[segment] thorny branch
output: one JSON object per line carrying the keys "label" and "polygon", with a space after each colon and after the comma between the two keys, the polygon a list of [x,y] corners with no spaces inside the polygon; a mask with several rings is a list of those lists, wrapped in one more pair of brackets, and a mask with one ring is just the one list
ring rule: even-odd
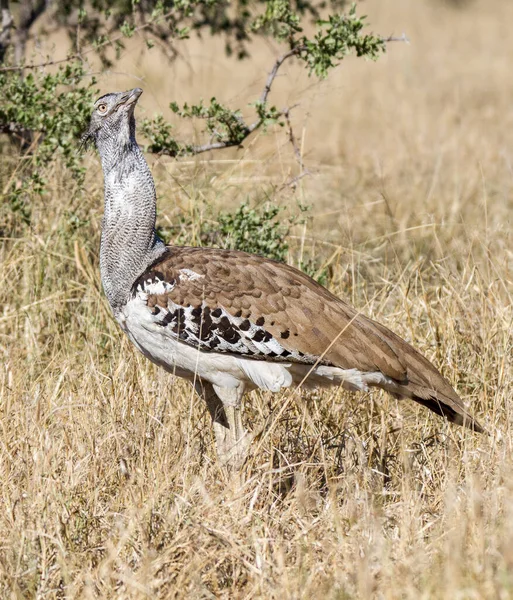
{"label": "thorny branch", "polygon": [[269,73],[267,81],[265,86],[260,97],[260,103],[264,105],[267,101],[268,96],[271,90],[272,85],[277,75],[278,71],[282,65],[285,61],[293,56],[298,56],[305,47],[303,46],[297,46],[277,59],[273,67]]}
{"label": "thorny branch", "polygon": [[[254,132],[262,126],[264,122],[264,118],[259,118],[243,130],[243,137],[234,138],[212,143],[196,146],[188,146],[185,153],[189,155],[195,155],[213,150],[215,150],[237,146],[242,146],[242,142]],[[267,100],[273,84],[280,68],[286,60],[299,54],[304,48],[303,46],[298,46],[277,59],[268,75],[265,85],[259,98],[259,104],[263,106],[267,103]],[[286,118],[289,129],[289,140],[295,139],[292,130],[289,116],[291,108],[284,108],[276,113],[276,117],[282,116]],[[158,153],[162,155],[172,156],[176,156],[181,152],[163,149]],[[299,151],[296,145],[295,149],[296,157]]]}
{"label": "thorny branch", "polygon": [[291,187],[295,188],[297,184],[302,178],[311,174],[310,170],[305,167],[301,151],[294,133],[290,118],[290,110],[286,109],[284,112],[284,117],[287,123],[289,141],[293,148],[295,156],[300,168],[300,173],[296,176],[284,183],[281,187]]}
{"label": "thorny branch", "polygon": [[[186,146],[183,150],[169,149],[162,149],[157,154],[175,157],[182,153],[192,156],[206,152],[216,150],[237,146],[241,147],[244,140],[246,140],[250,135],[264,124],[264,118],[259,118],[251,124],[244,128],[242,137],[232,138],[221,141],[195,146]],[[262,106],[266,105],[271,89],[281,67],[288,59],[299,55],[306,50],[306,45],[298,45],[281,56],[277,59],[269,73],[264,87],[260,95],[258,103]],[[290,111],[295,107],[287,107],[275,113],[275,117],[284,117],[287,124],[289,140],[293,147],[295,155],[301,170],[300,178],[311,173],[304,166],[303,160],[294,134],[290,117]],[[400,41],[409,43],[408,38],[403,34],[399,37],[390,36],[382,40],[386,43]]]}

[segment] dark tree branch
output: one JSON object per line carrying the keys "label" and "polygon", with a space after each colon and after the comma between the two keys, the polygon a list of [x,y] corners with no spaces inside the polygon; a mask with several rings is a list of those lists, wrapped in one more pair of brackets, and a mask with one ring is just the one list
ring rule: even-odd
{"label": "dark tree branch", "polygon": [[25,55],[25,51],[30,29],[35,22],[43,13],[46,10],[47,6],[46,0],[26,0],[20,4],[19,17],[19,22],[16,27],[15,46],[15,62],[19,65],[23,60]]}
{"label": "dark tree branch", "polygon": [[[50,60],[35,64],[22,65],[7,67],[1,67],[0,72],[8,72],[28,70],[32,70],[64,63],[74,60],[82,60],[85,55],[116,42],[125,37],[122,33],[118,35],[108,39],[101,43],[82,52],[72,54],[63,59],[55,60]],[[135,33],[153,26],[155,22],[147,22],[135,28],[133,33]],[[169,11],[160,17],[159,20],[164,20],[173,15],[173,11]]]}
{"label": "dark tree branch", "polygon": [[25,131],[25,128],[24,128],[17,123],[0,123],[0,133],[19,133]]}
{"label": "dark tree branch", "polygon": [[13,18],[9,8],[9,0],[0,0],[1,21],[0,26],[0,63],[3,62],[5,55],[10,44],[11,32],[13,25]]}
{"label": "dark tree branch", "polygon": [[[242,146],[242,142],[254,131],[262,125],[262,121],[260,120],[250,125],[245,129],[243,138],[233,139],[229,139],[224,141],[211,143],[198,146],[191,146],[187,148],[187,155],[195,155],[213,150],[217,150],[237,146]],[[179,153],[168,153],[164,151],[159,153],[162,154],[171,156],[175,156]]]}
{"label": "dark tree branch", "polygon": [[0,123],[0,134],[7,134],[22,141],[35,132],[35,130],[25,127],[17,123],[10,122],[8,123]]}

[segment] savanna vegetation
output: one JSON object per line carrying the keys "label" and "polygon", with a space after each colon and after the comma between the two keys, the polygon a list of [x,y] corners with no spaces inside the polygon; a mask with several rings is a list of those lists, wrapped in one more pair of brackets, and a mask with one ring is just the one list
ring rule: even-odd
{"label": "savanna vegetation", "polygon": [[[0,355],[0,594],[2,598],[508,598],[513,596],[513,438],[509,405],[513,394],[512,274],[513,142],[512,5],[502,1],[370,0],[361,3],[260,1],[101,2],[3,2],[0,27]],[[240,479],[233,477],[217,464],[209,416],[188,385],[156,368],[135,351],[113,320],[99,283],[98,252],[102,205],[102,175],[97,155],[79,146],[93,99],[104,92],[143,87],[137,112],[140,144],[144,145],[159,189],[158,231],[170,242],[236,247],[278,258],[301,268],[412,343],[440,367],[491,434],[481,436],[449,424],[421,408],[380,393],[353,395],[340,389],[307,395],[292,390],[276,396],[254,391],[246,400],[245,423],[258,434]]]}

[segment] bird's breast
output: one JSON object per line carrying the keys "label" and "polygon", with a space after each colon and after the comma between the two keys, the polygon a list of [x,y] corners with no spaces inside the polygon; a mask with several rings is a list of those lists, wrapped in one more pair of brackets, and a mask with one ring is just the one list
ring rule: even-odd
{"label": "bird's breast", "polygon": [[144,299],[137,295],[125,305],[116,317],[119,324],[137,348],[150,360],[175,375],[189,379],[199,377],[222,387],[236,387],[240,384],[241,372],[236,358],[229,356],[203,352],[182,342],[163,328],[148,309]]}

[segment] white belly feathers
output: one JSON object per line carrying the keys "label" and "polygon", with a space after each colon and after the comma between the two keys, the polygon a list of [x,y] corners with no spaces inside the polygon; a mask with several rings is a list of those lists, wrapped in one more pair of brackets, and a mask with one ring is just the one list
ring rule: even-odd
{"label": "white belly feathers", "polygon": [[355,369],[345,370],[336,367],[318,366],[250,359],[212,351],[201,351],[179,340],[166,327],[162,327],[147,306],[144,298],[138,295],[128,302],[117,318],[120,325],[134,344],[148,359],[174,374],[191,380],[198,377],[220,387],[233,388],[244,386],[277,392],[282,388],[301,383],[305,388],[314,388],[335,385],[341,385],[350,390],[367,390],[369,384],[373,385],[376,373],[363,373]]}

